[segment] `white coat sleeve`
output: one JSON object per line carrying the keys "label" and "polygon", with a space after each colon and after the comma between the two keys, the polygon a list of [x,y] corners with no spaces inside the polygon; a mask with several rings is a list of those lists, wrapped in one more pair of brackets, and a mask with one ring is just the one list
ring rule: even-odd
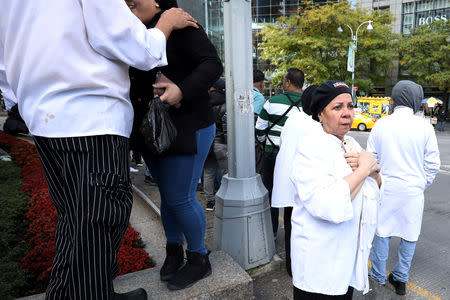
{"label": "white coat sleeve", "polygon": [[429,135],[427,143],[425,147],[424,160],[424,167],[426,178],[426,187],[431,185],[436,175],[439,171],[440,167],[440,158],[437,140],[433,129],[431,129]]}
{"label": "white coat sleeve", "polygon": [[366,151],[370,153],[374,156],[375,159],[378,159],[378,153],[377,153],[375,145],[376,141],[376,128],[374,127],[370,133],[367,142]]}
{"label": "white coat sleeve", "polygon": [[135,16],[131,12],[124,0],[79,0],[81,4],[89,42],[92,47],[102,55],[110,59],[120,61],[130,66],[143,70],[149,70],[155,67],[167,65],[166,51],[166,42],[165,35],[158,29],[147,29],[143,23]]}
{"label": "white coat sleeve", "polygon": [[10,87],[7,81],[5,68],[4,63],[4,57],[3,48],[0,44],[0,89],[2,92],[2,97],[4,98],[5,102],[6,109],[8,110],[18,102],[14,93]]}
{"label": "white coat sleeve", "polygon": [[334,162],[330,158],[329,148],[326,144],[322,144],[317,139],[309,138],[302,141],[302,147],[297,152],[293,162],[293,170],[290,178],[294,185],[298,196],[294,198],[300,202],[295,205],[304,206],[307,211],[314,217],[335,223],[340,223],[353,219],[353,208],[351,200],[349,184],[342,178],[333,173],[333,166]]}

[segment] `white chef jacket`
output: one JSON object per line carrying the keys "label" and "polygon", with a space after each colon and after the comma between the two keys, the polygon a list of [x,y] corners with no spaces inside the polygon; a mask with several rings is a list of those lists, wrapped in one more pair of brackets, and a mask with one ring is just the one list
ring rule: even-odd
{"label": "white chef jacket", "polygon": [[377,121],[370,134],[367,144],[367,151],[371,152],[379,161],[384,182],[384,191],[381,196],[378,218],[377,235],[381,237],[397,236],[409,241],[417,241],[421,228],[424,203],[424,189],[432,183],[440,167],[439,150],[433,127],[424,119],[414,115],[411,108],[401,106],[395,108],[394,113]]}
{"label": "white chef jacket", "polygon": [[379,189],[375,180],[368,177],[353,201],[351,200],[349,184],[343,179],[352,172],[345,159],[341,140],[323,132],[319,135],[309,135],[304,138],[304,145],[296,155],[291,178],[297,190],[295,194],[295,203],[292,216],[291,253],[293,280],[293,285],[304,291],[329,295],[340,295],[345,294],[350,286],[367,293],[369,289],[367,262],[376,227],[376,218],[377,202],[379,198]]}
{"label": "white chef jacket", "polygon": [[271,207],[290,207],[294,206],[294,196],[296,192],[296,189],[290,178],[292,171],[293,162],[297,149],[303,147],[302,138],[308,135],[323,132],[322,128],[319,122],[316,121],[302,111],[293,110],[283,127],[280,138],[280,148],[277,156],[274,170],[273,187],[271,203]]}
{"label": "white chef jacket", "polygon": [[124,0],[58,0],[8,1],[1,1],[0,18],[0,89],[17,98],[21,115],[30,131],[33,135],[49,137],[67,137],[112,134],[128,137],[132,128],[133,110],[129,97],[129,89],[130,85],[128,73],[129,65],[144,70],[168,64],[165,53],[166,41],[164,34],[158,29],[148,29],[131,13]]}

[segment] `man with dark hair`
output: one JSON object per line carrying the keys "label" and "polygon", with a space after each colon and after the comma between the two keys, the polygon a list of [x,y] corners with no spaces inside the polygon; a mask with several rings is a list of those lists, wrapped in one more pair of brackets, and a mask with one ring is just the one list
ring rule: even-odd
{"label": "man with dark hair", "polygon": [[262,71],[255,69],[253,72],[253,80],[254,102],[254,114],[259,115],[261,111],[266,100],[262,94],[262,93],[264,89],[264,83],[265,77]]}
{"label": "man with dark hair", "polygon": [[286,73],[285,75],[285,79],[291,83],[289,84],[291,84],[298,89],[302,89],[304,82],[304,73],[300,70],[296,68],[289,68]]}
{"label": "man with dark hair", "polygon": [[[262,93],[264,89],[264,85],[265,77],[263,72],[257,69],[253,70],[253,84],[254,106],[254,120],[255,124],[258,117],[261,111],[266,100]],[[256,173],[261,173],[263,157],[264,150],[264,146],[257,141],[257,138],[255,144],[255,165]]]}
{"label": "man with dark hair", "polygon": [[[283,85],[284,93],[271,98],[265,103],[261,112],[258,117],[256,124],[256,134],[258,139],[261,143],[265,142],[265,150],[262,163],[262,179],[265,186],[269,192],[269,199],[272,196],[273,176],[276,158],[279,148],[281,131],[290,114],[295,110],[301,110],[302,89],[304,81],[304,74],[301,70],[294,68],[289,68],[285,74],[283,81]],[[271,208],[272,221],[274,237],[276,238],[278,227],[278,220],[279,208]]]}

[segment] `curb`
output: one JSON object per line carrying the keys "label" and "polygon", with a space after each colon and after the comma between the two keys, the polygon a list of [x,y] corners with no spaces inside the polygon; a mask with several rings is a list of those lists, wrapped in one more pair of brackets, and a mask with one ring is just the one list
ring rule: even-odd
{"label": "curb", "polygon": [[161,213],[160,210],[156,204],[143,192],[133,184],[132,186],[133,190],[137,193],[140,198],[144,200],[159,217],[161,217]]}

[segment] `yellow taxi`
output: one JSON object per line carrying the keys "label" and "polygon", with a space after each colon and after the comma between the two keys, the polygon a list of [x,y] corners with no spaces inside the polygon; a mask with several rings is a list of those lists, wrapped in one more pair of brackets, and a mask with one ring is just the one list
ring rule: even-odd
{"label": "yellow taxi", "polygon": [[355,111],[353,123],[351,128],[354,129],[358,129],[359,131],[363,131],[372,129],[377,119],[371,118]]}

